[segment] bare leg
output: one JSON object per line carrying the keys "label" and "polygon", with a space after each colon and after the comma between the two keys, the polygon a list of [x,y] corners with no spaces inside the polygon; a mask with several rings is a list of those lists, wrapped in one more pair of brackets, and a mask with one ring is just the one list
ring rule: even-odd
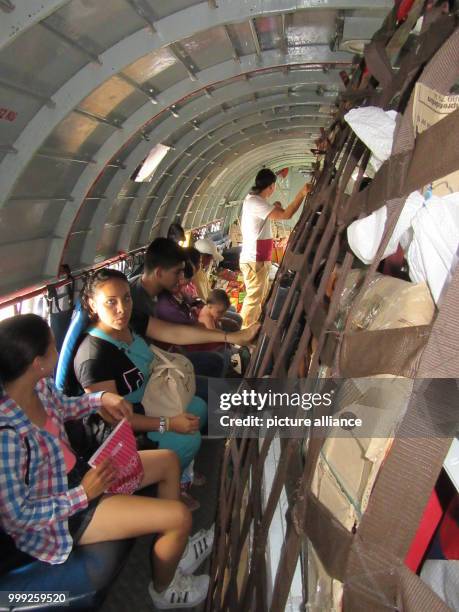
{"label": "bare leg", "polygon": [[144,471],[144,477],[140,486],[142,488],[154,483],[158,483],[158,498],[163,499],[178,500],[180,497],[180,463],[178,457],[174,451],[168,450],[148,450],[139,452]]}
{"label": "bare leg", "polygon": [[[127,538],[156,533],[160,534],[152,550],[153,578],[155,589],[159,592],[165,589],[172,580],[177,566],[185,548],[191,529],[191,514],[184,504],[178,501],[179,489],[179,474],[178,461],[174,453],[169,451],[145,451],[140,454],[145,468],[144,486],[158,481],[161,500],[147,497],[118,495],[103,497],[99,503],[92,519],[79,541],[78,544],[86,544]],[[168,475],[169,470],[174,476]],[[158,463],[154,465],[157,457]]]}

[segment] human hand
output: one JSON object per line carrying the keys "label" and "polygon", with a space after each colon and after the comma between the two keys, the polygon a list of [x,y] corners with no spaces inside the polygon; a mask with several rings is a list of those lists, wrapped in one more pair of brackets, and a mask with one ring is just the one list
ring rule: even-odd
{"label": "human hand", "polygon": [[85,491],[88,501],[96,498],[103,494],[116,480],[116,469],[110,459],[111,458],[107,458],[96,467],[89,470],[82,479],[81,484]]}
{"label": "human hand", "polygon": [[188,413],[184,413],[171,418],[170,417],[169,424],[170,430],[177,433],[186,434],[190,434],[199,431],[200,421],[199,417]]}
{"label": "human hand", "polygon": [[132,404],[124,399],[120,396],[114,393],[108,392],[104,392],[101,399],[102,406],[99,410],[99,413],[104,420],[111,424],[113,424],[125,418],[129,421],[133,414]]}
{"label": "human hand", "polygon": [[251,344],[258,333],[261,327],[260,323],[255,323],[250,326],[244,329],[237,332],[228,333],[227,338],[231,343],[240,345],[245,346]]}
{"label": "human hand", "polygon": [[310,183],[306,183],[302,188],[299,193],[302,197],[306,197],[310,192],[312,189],[312,184]]}

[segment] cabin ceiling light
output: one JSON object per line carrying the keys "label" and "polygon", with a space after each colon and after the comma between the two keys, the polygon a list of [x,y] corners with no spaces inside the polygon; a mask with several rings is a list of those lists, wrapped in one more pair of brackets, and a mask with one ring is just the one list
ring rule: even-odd
{"label": "cabin ceiling light", "polygon": [[137,173],[135,177],[135,182],[150,182],[157,168],[165,156],[171,148],[162,144],[156,144],[152,149]]}

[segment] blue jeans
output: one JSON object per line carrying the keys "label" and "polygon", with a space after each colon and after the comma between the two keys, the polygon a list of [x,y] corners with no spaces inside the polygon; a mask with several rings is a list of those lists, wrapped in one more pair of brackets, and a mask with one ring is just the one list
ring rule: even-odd
{"label": "blue jeans", "polygon": [[[166,449],[173,450],[178,455],[182,472],[187,467],[194,458],[199,450],[201,443],[201,433],[197,432],[192,434],[181,434],[173,432],[166,432],[162,434],[157,431],[147,433],[148,438],[158,443],[160,449]],[[187,408],[187,412],[200,417],[200,429],[206,428],[207,420],[207,404],[200,397],[194,396]]]}

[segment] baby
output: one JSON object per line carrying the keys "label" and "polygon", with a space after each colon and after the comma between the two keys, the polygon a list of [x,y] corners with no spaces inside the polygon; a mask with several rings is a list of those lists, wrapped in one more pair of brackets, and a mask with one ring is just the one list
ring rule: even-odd
{"label": "baby", "polygon": [[215,329],[220,327],[220,322],[230,306],[230,301],[228,296],[224,290],[220,289],[214,289],[209,294],[206,305],[199,310],[198,320],[200,324],[209,329]]}

